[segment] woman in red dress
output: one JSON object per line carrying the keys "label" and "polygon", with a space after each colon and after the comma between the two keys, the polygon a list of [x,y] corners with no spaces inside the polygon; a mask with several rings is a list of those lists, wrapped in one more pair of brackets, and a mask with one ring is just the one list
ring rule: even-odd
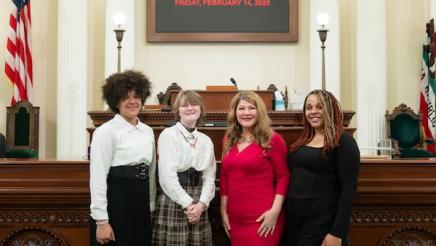
{"label": "woman in red dress", "polygon": [[244,91],[238,93],[231,101],[228,119],[228,129],[224,138],[223,145],[222,169],[220,177],[221,213],[224,228],[233,246],[244,245],[257,246],[261,245],[270,246],[278,245],[284,225],[284,217],[282,206],[288,188],[289,174],[286,164],[287,147],[282,137],[278,134],[272,131],[264,102],[257,94],[251,91]]}

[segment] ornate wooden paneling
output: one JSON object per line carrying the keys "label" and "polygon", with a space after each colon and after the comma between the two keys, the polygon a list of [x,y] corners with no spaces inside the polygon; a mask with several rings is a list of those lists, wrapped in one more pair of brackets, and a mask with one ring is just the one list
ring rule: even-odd
{"label": "ornate wooden paneling", "polygon": [[[14,160],[0,159],[0,245],[73,245],[88,246],[89,200],[89,165],[87,161],[79,162],[32,160]],[[426,160],[362,160],[357,195],[351,217],[350,246],[409,246],[417,245],[428,246],[436,244],[436,160]],[[219,213],[219,200],[217,195],[209,208],[216,245],[228,245],[228,241],[222,229]],[[218,162],[218,174],[221,166]]]}
{"label": "ornate wooden paneling", "polygon": [[66,245],[88,245],[89,201],[89,161],[47,161],[15,159],[0,159],[0,245],[26,246],[31,245],[49,246]]}
{"label": "ornate wooden paneling", "polygon": [[32,245],[39,246],[65,246],[69,245],[63,238],[51,229],[42,227],[22,227],[15,230],[10,233],[1,241],[1,245],[10,246],[34,246]]}
{"label": "ornate wooden paneling", "polygon": [[351,245],[363,246],[368,245],[383,246],[436,245],[436,160],[400,160],[362,160],[358,186],[358,191],[352,213],[351,221],[350,240]]}

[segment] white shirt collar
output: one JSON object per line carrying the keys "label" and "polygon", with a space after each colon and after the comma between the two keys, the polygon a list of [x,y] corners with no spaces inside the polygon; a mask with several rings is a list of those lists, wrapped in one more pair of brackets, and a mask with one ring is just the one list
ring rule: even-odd
{"label": "white shirt collar", "polygon": [[137,120],[137,124],[135,125],[133,125],[130,123],[119,114],[116,114],[114,117],[115,122],[120,125],[120,127],[126,128],[129,129],[137,129],[142,130],[144,131],[145,129],[141,122],[140,121],[138,117]]}
{"label": "white shirt collar", "polygon": [[197,137],[198,131],[197,133],[197,128],[194,128],[196,129],[192,132],[189,132],[179,121],[178,123],[177,121],[176,126],[185,137],[188,137],[192,135],[195,137]]}

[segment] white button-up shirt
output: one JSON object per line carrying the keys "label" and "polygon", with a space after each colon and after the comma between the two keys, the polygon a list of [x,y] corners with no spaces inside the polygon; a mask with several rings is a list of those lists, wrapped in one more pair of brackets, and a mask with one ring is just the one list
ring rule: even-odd
{"label": "white button-up shirt", "polygon": [[[206,135],[196,130],[190,133],[185,128],[179,121],[177,124],[162,131],[158,140],[158,154],[159,158],[158,165],[159,182],[166,195],[173,201],[179,204],[184,208],[188,206],[193,202],[193,198],[183,189],[178,180],[177,172],[182,172],[192,167],[196,170],[202,172],[202,188],[199,201],[203,202],[208,206],[215,194],[215,183],[216,163],[213,144],[210,138]],[[190,134],[196,139],[195,147],[192,147],[188,141]]]}
{"label": "white button-up shirt", "polygon": [[[154,134],[152,128],[139,121],[136,127],[128,122],[117,113],[114,118],[97,128],[94,133],[91,145],[90,162],[90,182],[91,204],[90,208],[92,218],[96,220],[104,220],[108,219],[107,206],[107,184],[106,180],[110,168],[117,166],[134,166],[143,163],[149,165],[149,178],[150,208],[151,212],[155,210],[156,185],[155,178],[156,158]],[[134,201],[125,201],[128,202],[136,202]]]}

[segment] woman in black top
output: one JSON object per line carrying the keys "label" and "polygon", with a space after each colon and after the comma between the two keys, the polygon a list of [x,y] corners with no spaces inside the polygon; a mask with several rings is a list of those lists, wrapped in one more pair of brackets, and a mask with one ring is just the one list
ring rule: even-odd
{"label": "woman in black top", "polygon": [[304,113],[303,132],[297,141],[291,146],[288,156],[288,166],[292,174],[292,178],[285,205],[286,217],[286,227],[283,239],[283,245],[302,246],[338,246],[347,244],[347,238],[353,201],[356,191],[360,160],[359,149],[353,137],[344,132],[343,123],[343,115],[338,101],[331,93],[323,90],[314,90],[308,94],[305,100],[303,112]]}

